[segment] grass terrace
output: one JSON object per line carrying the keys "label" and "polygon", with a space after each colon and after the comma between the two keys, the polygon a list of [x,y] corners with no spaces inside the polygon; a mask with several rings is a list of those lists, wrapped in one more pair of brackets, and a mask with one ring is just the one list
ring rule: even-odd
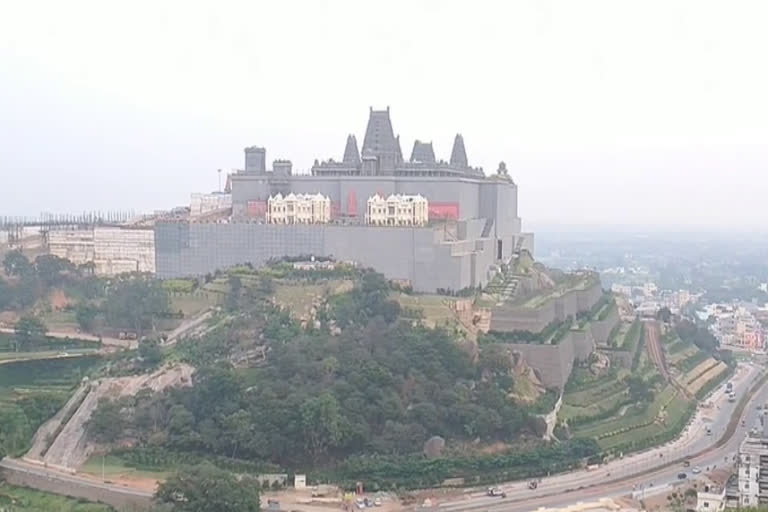
{"label": "grass terrace", "polygon": [[575,291],[586,290],[597,283],[597,277],[592,274],[573,274],[567,276],[557,283],[553,289],[527,297],[521,297],[520,299],[513,301],[512,305],[518,305],[527,308],[535,309],[549,301]]}
{"label": "grass terrace", "polygon": [[423,312],[425,325],[432,327],[457,324],[456,317],[449,307],[448,302],[449,298],[437,295],[410,295],[398,292],[393,294],[393,298],[398,302],[403,309],[420,310]]}
{"label": "grass terrace", "polygon": [[622,323],[618,329],[614,331],[608,340],[608,344],[611,348],[624,351],[633,352],[639,343],[642,332],[642,326],[640,320],[636,320],[631,323]]}

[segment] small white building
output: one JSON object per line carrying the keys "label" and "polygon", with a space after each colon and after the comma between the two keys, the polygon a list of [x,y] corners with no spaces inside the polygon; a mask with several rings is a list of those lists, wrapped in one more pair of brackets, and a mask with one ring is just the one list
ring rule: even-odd
{"label": "small white building", "polygon": [[711,482],[704,482],[703,488],[697,492],[697,497],[696,512],[719,512],[725,509],[726,494],[726,490],[725,486],[721,486]]}
{"label": "small white building", "polygon": [[268,223],[279,224],[313,224],[330,222],[331,216],[331,205],[329,197],[318,194],[297,194],[291,193],[285,196],[279,193],[268,198],[266,217]]}
{"label": "small white building", "polygon": [[420,195],[391,195],[386,198],[376,194],[367,200],[366,222],[371,225],[390,226],[425,226],[428,222],[428,202],[426,198]]}

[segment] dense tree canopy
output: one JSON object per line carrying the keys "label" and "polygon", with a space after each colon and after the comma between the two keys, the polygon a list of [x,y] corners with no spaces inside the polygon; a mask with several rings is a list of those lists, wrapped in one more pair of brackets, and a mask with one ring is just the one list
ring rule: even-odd
{"label": "dense tree canopy", "polygon": [[704,326],[697,325],[696,323],[684,319],[675,324],[675,329],[679,337],[686,342],[693,343],[702,350],[709,352],[715,351],[719,345],[717,340],[711,332]]}
{"label": "dense tree canopy", "polygon": [[29,260],[19,249],[8,252],[3,259],[3,266],[5,273],[11,276],[21,276],[30,274],[33,270],[33,266]]}
{"label": "dense tree canopy", "polygon": [[[510,396],[514,384],[509,357],[500,347],[491,346],[477,364],[457,343],[451,331],[421,327],[399,317],[399,308],[389,300],[388,284],[379,274],[364,272],[352,291],[331,298],[319,314],[322,327],[302,326],[286,312],[243,285],[232,303],[242,315],[198,340],[181,341],[179,348],[182,357],[198,367],[193,386],[136,402],[119,422],[146,442],[160,442],[174,450],[259,460],[284,465],[325,463],[361,453],[402,454],[421,453],[426,440],[436,435],[455,441],[509,441],[534,428],[527,406],[518,405]],[[267,361],[254,367],[237,369],[230,365],[234,355],[258,344],[264,351]],[[146,408],[154,407],[160,403],[158,420],[137,425]],[[332,325],[344,326],[340,334],[333,332]]]}
{"label": "dense tree canopy", "polygon": [[239,480],[232,474],[218,469],[211,465],[201,465],[184,469],[161,484],[156,494],[156,499],[162,503],[172,504],[172,510],[180,512],[260,512],[260,497],[257,483],[249,479],[245,481]]}
{"label": "dense tree canopy", "polygon": [[31,315],[27,315],[20,318],[15,327],[16,351],[24,350],[24,348],[35,342],[43,341],[47,332],[47,328],[43,322],[37,317]]}
{"label": "dense tree canopy", "polygon": [[157,281],[139,276],[131,276],[115,282],[108,292],[104,307],[107,322],[113,327],[131,329],[140,334],[147,328],[151,328],[155,319],[160,316],[167,314],[169,310],[169,301],[168,294]]}

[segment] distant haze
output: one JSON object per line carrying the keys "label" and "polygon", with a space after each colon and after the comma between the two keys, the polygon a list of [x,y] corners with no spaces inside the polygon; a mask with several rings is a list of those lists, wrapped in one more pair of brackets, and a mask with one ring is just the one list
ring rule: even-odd
{"label": "distant haze", "polygon": [[766,65],[768,1],[513,1],[304,1],[244,2],[140,1],[119,3],[96,1],[7,2],[0,12],[0,215],[116,209],[153,210],[188,203],[189,193],[217,189],[217,168],[241,168],[244,146],[265,145],[268,159],[291,158],[297,170],[307,172],[314,159],[341,158],[347,133],[363,134],[369,106],[389,107],[407,158],[415,138],[434,142],[437,157],[448,159],[454,134],[463,133],[470,162],[492,172],[503,159],[520,188],[520,212],[525,225],[625,225],[645,228],[765,230],[768,192],[768,69]]}

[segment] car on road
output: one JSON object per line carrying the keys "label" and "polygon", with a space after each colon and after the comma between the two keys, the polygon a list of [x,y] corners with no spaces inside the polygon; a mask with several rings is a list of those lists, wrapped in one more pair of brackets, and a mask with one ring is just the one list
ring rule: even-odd
{"label": "car on road", "polygon": [[538,485],[539,484],[535,481],[530,481],[528,484],[528,488],[532,490],[536,489]]}
{"label": "car on road", "polygon": [[378,507],[382,506],[382,502],[381,498],[375,498],[373,503],[374,505],[374,506]]}
{"label": "car on road", "polygon": [[689,467],[690,465],[690,461],[688,460],[684,460],[683,462],[683,466],[685,467]]}
{"label": "car on road", "polygon": [[687,478],[687,474],[683,472],[682,472],[677,475],[677,478],[682,480]]}
{"label": "car on road", "polygon": [[505,496],[505,494],[501,488],[497,487],[489,487],[487,491],[487,495],[493,497],[501,496]]}
{"label": "car on road", "polygon": [[697,474],[701,473],[701,468],[697,466],[693,468],[692,471],[693,474]]}

